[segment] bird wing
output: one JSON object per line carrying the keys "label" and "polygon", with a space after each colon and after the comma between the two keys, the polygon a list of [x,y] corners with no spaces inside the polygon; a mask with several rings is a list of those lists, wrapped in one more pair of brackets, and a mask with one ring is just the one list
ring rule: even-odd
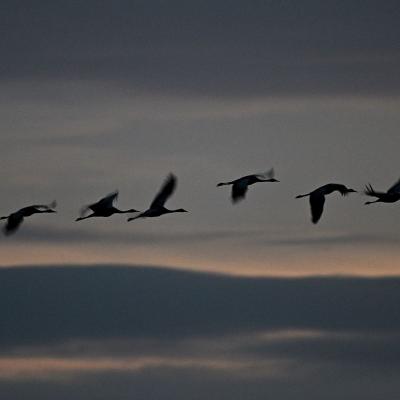
{"label": "bird wing", "polygon": [[45,205],[35,205],[29,206],[41,211],[43,210],[47,210],[56,208],[57,204],[56,200],[55,200],[50,203],[51,204]]}
{"label": "bird wing", "polygon": [[13,213],[8,217],[7,222],[5,226],[3,232],[7,235],[14,233],[16,231],[23,221],[24,217],[22,212],[18,211],[14,213]]}
{"label": "bird wing", "polygon": [[335,184],[333,185],[339,193],[343,196],[347,196],[348,194],[346,186],[342,184]]}
{"label": "bird wing", "polygon": [[107,209],[112,207],[115,200],[117,199],[118,195],[118,191],[114,191],[98,201],[98,202],[82,207],[80,211],[80,216],[83,217],[90,209],[94,212],[101,210]]}
{"label": "bird wing", "polygon": [[255,175],[261,179],[273,179],[275,175],[274,167],[273,169],[272,167],[271,169],[265,172],[257,174]]}
{"label": "bird wing", "polygon": [[314,193],[310,195],[310,202],[312,218],[312,222],[315,224],[319,221],[322,215],[324,207],[325,200],[325,196],[321,194],[318,193]]}
{"label": "bird wing", "polygon": [[81,218],[85,216],[91,208],[90,206],[85,206],[81,207],[81,208],[79,212],[79,215]]}
{"label": "bird wing", "polygon": [[232,193],[231,191],[232,202],[236,203],[237,202],[243,199],[244,199],[248,189],[248,180],[246,179],[240,179],[235,182],[232,186]]}
{"label": "bird wing", "polygon": [[163,185],[158,193],[153,200],[150,206],[150,208],[156,208],[163,207],[168,198],[171,196],[175,189],[177,180],[176,177],[172,174],[170,174],[166,179]]}
{"label": "bird wing", "polygon": [[400,193],[400,178],[388,191],[388,193]]}
{"label": "bird wing", "polygon": [[101,209],[106,209],[112,207],[115,200],[117,199],[118,195],[118,191],[114,191],[98,201],[98,202],[88,206],[88,207],[94,211]]}
{"label": "bird wing", "polygon": [[376,192],[373,188],[371,184],[366,185],[364,193],[364,194],[368,196],[375,197],[379,198],[382,194],[383,195],[385,194],[382,192]]}

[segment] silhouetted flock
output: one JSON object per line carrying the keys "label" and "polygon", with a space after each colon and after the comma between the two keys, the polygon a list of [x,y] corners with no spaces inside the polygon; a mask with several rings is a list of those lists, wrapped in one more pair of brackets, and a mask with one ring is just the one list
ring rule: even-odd
{"label": "silhouetted flock", "polygon": [[[127,221],[131,221],[139,218],[158,217],[165,214],[180,212],[188,212],[182,208],[171,210],[165,207],[166,202],[176,189],[177,179],[173,174],[170,174],[146,211],[140,212],[135,209],[121,210],[117,209],[114,204],[118,196],[118,191],[114,192],[106,196],[95,203],[86,206],[82,208],[78,221],[94,217],[108,217],[114,214],[131,213],[138,213],[135,216],[129,217]],[[311,209],[312,222],[315,224],[320,220],[323,212],[325,200],[325,196],[336,191],[343,196],[357,191],[349,188],[342,184],[331,183],[320,187],[307,194],[299,195],[295,198],[309,197]],[[217,184],[218,187],[228,185],[232,185],[231,194],[231,199],[234,204],[245,198],[249,186],[259,182],[280,182],[274,176],[274,170],[272,169],[267,172],[259,174],[247,175],[229,182],[222,182]],[[34,214],[47,213],[55,213],[56,201],[46,205],[33,205],[25,207],[7,216],[1,217],[0,219],[6,221],[3,231],[7,236],[16,231],[25,218]],[[365,202],[368,204],[380,202],[387,203],[393,203],[400,200],[400,180],[385,192],[378,192],[374,190],[370,184],[365,187],[364,194],[377,200]]]}

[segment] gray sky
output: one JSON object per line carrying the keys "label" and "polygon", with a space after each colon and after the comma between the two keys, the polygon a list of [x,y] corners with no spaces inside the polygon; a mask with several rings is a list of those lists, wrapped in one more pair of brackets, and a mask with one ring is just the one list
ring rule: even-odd
{"label": "gray sky", "polygon": [[[334,193],[327,200],[324,214],[318,226],[311,225],[308,199],[293,199],[325,183],[338,182],[361,191],[367,182],[384,191],[400,177],[398,158],[400,89],[399,8],[397,1],[230,1],[129,1],[89,2],[27,1],[3,1],[0,7],[0,148],[2,196],[2,216],[28,204],[58,200],[58,214],[31,217],[14,236],[0,238],[0,275],[12,274],[6,291],[18,295],[3,311],[27,319],[25,325],[10,319],[8,333],[1,336],[0,393],[11,400],[31,395],[43,399],[43,391],[59,399],[84,398],[191,399],[204,398],[257,399],[273,392],[276,399],[356,398],[377,399],[377,392],[396,399],[398,362],[381,361],[398,340],[394,309],[400,258],[398,204],[364,206],[365,197],[357,194],[344,198]],[[118,207],[145,210],[170,171],[178,175],[178,189],[166,205],[191,212],[126,223],[126,215],[74,223],[80,208],[119,188]],[[139,279],[146,291],[129,299],[124,295],[113,305],[97,264],[104,264],[111,279],[114,266],[122,264],[132,267],[129,283]],[[216,183],[267,169],[274,166],[279,183],[251,186],[245,201],[234,206],[229,202],[229,187],[216,188]],[[327,281],[312,281],[317,288],[295,313],[293,307],[265,294],[271,287],[261,277],[286,277],[279,285],[283,298],[302,299],[306,289],[295,277],[328,275]],[[100,300],[98,312],[106,308],[99,332],[86,331],[85,314],[75,314],[88,299],[82,297],[98,274],[99,286],[87,295]],[[72,308],[65,301],[57,273],[80,264],[94,266],[93,278],[79,268],[76,278],[80,288]],[[161,272],[147,274],[134,265],[156,265],[170,274],[169,268],[178,268],[183,277],[191,276],[191,289],[180,294],[180,278],[169,282]],[[139,333],[113,318],[113,310],[122,308],[127,317],[141,309],[140,324],[155,330]],[[201,278],[214,288],[214,273],[225,273],[217,295],[206,285],[204,303],[189,303]],[[177,316],[165,328],[174,337],[160,338],[165,321],[150,322],[159,314],[170,315],[162,306],[161,296],[169,297]],[[376,292],[363,292],[364,283],[386,293],[386,285],[394,288],[376,304],[356,304]],[[29,278],[18,266],[64,265],[52,275],[31,266]],[[284,315],[275,326],[263,312],[264,306],[273,313]],[[253,285],[261,288],[256,312],[251,297]],[[359,275],[360,281],[344,277],[339,286],[331,275]],[[336,310],[330,309],[332,297],[348,299]],[[332,316],[332,325],[321,325],[321,315]],[[176,290],[163,294],[157,291],[170,283]],[[54,295],[58,300],[52,309],[44,306]],[[207,275],[184,275],[190,271],[207,271]],[[43,298],[35,285],[43,280]],[[357,326],[347,325],[349,312]],[[98,393],[98,383],[106,381],[103,392]],[[32,292],[33,304],[22,302]],[[213,304],[221,312],[209,316]],[[116,293],[123,282],[113,282]],[[384,282],[376,278],[391,275]],[[201,309],[199,322],[193,319]]]}

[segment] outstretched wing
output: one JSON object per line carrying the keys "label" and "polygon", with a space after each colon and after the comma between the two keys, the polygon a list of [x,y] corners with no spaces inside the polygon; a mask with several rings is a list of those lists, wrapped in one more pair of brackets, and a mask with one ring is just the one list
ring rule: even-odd
{"label": "outstretched wing", "polygon": [[7,222],[3,230],[3,232],[7,235],[9,235],[15,232],[19,227],[23,221],[24,217],[23,215],[20,211],[16,211],[18,212],[13,213],[8,217]]}
{"label": "outstretched wing", "polygon": [[49,210],[52,209],[56,208],[57,204],[56,199],[49,204],[45,205],[35,205],[29,206],[35,208],[41,211]]}
{"label": "outstretched wing", "polygon": [[177,180],[175,176],[172,174],[170,174],[165,181],[162,187],[159,192],[151,203],[150,208],[156,208],[163,207],[168,198],[171,196],[175,189]]}
{"label": "outstretched wing", "polygon": [[107,209],[113,207],[113,202],[117,199],[118,195],[118,191],[114,191],[98,201],[98,202],[82,207],[80,211],[80,216],[83,217],[90,209],[94,212],[101,210]]}
{"label": "outstretched wing", "polygon": [[385,193],[381,192],[376,192],[373,188],[371,184],[367,184],[364,191],[364,194],[371,197],[376,197],[378,198]]}
{"label": "outstretched wing", "polygon": [[325,196],[321,194],[315,193],[314,193],[310,195],[310,202],[312,218],[312,222],[315,224],[319,221],[322,215],[324,207],[325,200]]}
{"label": "outstretched wing", "polygon": [[90,208],[94,211],[99,208],[103,209],[112,207],[115,200],[117,199],[118,195],[118,191],[114,191],[100,200],[96,203],[90,206]]}
{"label": "outstretched wing", "polygon": [[275,173],[274,168],[271,168],[271,169],[265,172],[256,174],[257,177],[261,179],[273,179],[275,175]]}
{"label": "outstretched wing", "polygon": [[400,178],[388,191],[388,193],[400,193]]}
{"label": "outstretched wing", "polygon": [[232,185],[232,190],[231,194],[232,202],[235,203],[245,198],[248,188],[248,180],[246,179],[241,179],[237,181]]}

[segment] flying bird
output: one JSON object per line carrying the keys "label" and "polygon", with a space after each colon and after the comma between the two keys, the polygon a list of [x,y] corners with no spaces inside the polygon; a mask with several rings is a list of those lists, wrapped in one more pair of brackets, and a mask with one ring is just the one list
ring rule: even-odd
{"label": "flying bird", "polygon": [[176,177],[172,174],[170,174],[165,181],[162,187],[159,192],[154,199],[147,210],[134,217],[128,218],[128,222],[140,218],[153,217],[157,217],[165,214],[179,212],[187,212],[187,210],[181,208],[173,210],[170,210],[164,207],[164,205],[168,199],[173,193],[176,187],[177,181]]}
{"label": "flying bird", "polygon": [[[117,214],[138,212],[136,209],[120,210],[113,206],[118,196],[118,191],[114,191],[116,192],[111,193],[98,201],[98,202],[92,204],[84,207],[81,210],[80,217],[75,220],[80,221],[88,218],[97,217],[108,217],[114,214]],[[84,215],[91,211],[93,212],[88,215]]]}
{"label": "flying bird", "polygon": [[15,232],[19,227],[22,223],[25,217],[28,217],[34,214],[43,213],[53,213],[57,212],[54,209],[57,205],[56,201],[54,201],[48,205],[33,205],[22,208],[16,212],[9,214],[11,215],[1,217],[0,220],[7,220],[7,222],[3,229],[4,235],[9,235]]}
{"label": "flying bird", "polygon": [[365,190],[364,193],[368,196],[375,197],[378,199],[374,201],[369,201],[364,204],[370,204],[379,202],[388,203],[392,203],[397,202],[400,198],[400,179],[390,188],[389,188],[387,192],[377,192],[372,188],[371,184],[367,185]]}
{"label": "flying bird", "polygon": [[232,202],[235,203],[245,198],[249,186],[259,182],[280,182],[274,178],[275,173],[273,168],[268,171],[264,173],[255,174],[244,176],[235,180],[228,182],[222,182],[217,184],[217,187],[228,185],[232,185],[231,198]]}
{"label": "flying bird", "polygon": [[344,185],[331,183],[332,184],[327,184],[318,188],[311,192],[307,194],[301,195],[296,196],[296,198],[300,198],[308,196],[310,197],[310,202],[312,218],[312,222],[315,224],[319,221],[322,215],[324,207],[325,200],[325,196],[334,192],[337,191],[343,196],[345,196],[349,193],[356,192],[356,190],[350,189]]}

